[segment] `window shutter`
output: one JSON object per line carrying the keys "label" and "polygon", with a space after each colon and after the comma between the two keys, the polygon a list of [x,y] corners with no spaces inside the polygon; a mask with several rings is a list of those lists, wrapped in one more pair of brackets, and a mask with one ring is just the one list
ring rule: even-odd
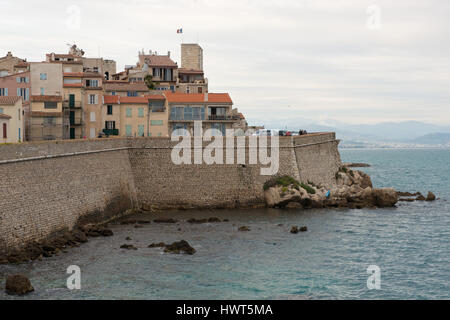
{"label": "window shutter", "polygon": [[20,77],[16,77],[17,84],[18,83],[22,82],[21,81],[21,78]]}
{"label": "window shutter", "polygon": [[25,96],[26,94],[25,100],[28,101],[29,99],[29,88],[26,88],[26,92]]}
{"label": "window shutter", "polygon": [[5,88],[5,96],[8,96],[8,88]]}
{"label": "window shutter", "polygon": [[17,88],[17,96],[20,97],[21,95],[21,89],[19,88]]}
{"label": "window shutter", "polygon": [[95,95],[95,104],[98,104],[98,95]]}

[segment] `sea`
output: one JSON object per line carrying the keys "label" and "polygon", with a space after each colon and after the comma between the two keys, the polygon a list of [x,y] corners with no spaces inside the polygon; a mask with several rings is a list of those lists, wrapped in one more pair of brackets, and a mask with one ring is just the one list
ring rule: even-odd
{"label": "sea", "polygon": [[[133,225],[109,225],[115,235],[111,237],[90,238],[89,242],[53,257],[20,265],[0,265],[0,299],[286,299],[290,300],[345,299],[450,299],[450,149],[340,149],[343,162],[364,162],[372,166],[360,169],[369,174],[375,187],[393,187],[401,191],[434,192],[439,199],[433,202],[399,202],[396,208],[376,209],[336,209],[286,210],[276,209],[171,211],[145,214],[139,218],[171,217],[180,221],[174,224],[162,224],[152,223],[136,229]],[[19,273],[26,275],[36,290],[25,296],[8,296],[3,291],[6,275]],[[156,242],[170,243],[184,239],[197,250],[194,255],[164,253],[161,248],[148,248],[149,244]],[[80,289],[68,289],[67,283],[72,265],[80,268]],[[200,218],[218,217],[229,222],[190,224],[185,221],[191,217]],[[307,232],[289,233],[292,226],[307,226]],[[124,250],[119,247],[125,243],[134,245],[138,250]],[[240,226],[246,226],[251,230],[246,232],[237,231]]]}

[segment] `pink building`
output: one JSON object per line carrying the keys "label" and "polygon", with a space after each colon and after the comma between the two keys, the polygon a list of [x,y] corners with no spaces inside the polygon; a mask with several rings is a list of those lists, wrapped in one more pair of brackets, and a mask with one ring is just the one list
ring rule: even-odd
{"label": "pink building", "polygon": [[18,96],[22,97],[23,104],[22,108],[23,108],[25,124],[25,134],[24,136],[25,140],[28,140],[28,126],[29,122],[30,102],[30,87],[31,89],[30,80],[30,71],[26,71],[18,73],[1,77],[0,78],[0,96]]}

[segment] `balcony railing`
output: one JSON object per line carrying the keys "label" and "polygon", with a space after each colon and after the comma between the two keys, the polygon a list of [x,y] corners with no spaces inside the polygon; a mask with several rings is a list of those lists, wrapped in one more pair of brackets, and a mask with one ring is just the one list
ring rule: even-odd
{"label": "balcony railing", "polygon": [[76,117],[74,118],[70,118],[70,122],[69,122],[71,126],[73,126],[82,125],[82,121],[81,117]]}
{"label": "balcony railing", "polygon": [[66,100],[64,101],[63,102],[63,108],[77,109],[81,109],[82,107],[82,105],[80,101],[76,101],[71,103],[70,101]]}
{"label": "balcony railing", "polygon": [[110,136],[111,135],[117,135],[115,136],[119,135],[119,130],[117,129],[103,129],[103,133],[105,133],[105,134]]}

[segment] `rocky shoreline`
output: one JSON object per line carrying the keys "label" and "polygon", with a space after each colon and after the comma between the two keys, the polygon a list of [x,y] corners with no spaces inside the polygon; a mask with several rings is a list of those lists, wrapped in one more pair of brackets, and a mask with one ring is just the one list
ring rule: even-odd
{"label": "rocky shoreline", "polygon": [[[432,201],[436,199],[435,195],[430,191],[426,198],[421,194],[417,193],[399,192],[392,188],[374,188],[370,177],[364,172],[350,169],[346,166],[342,166],[336,174],[336,184],[330,188],[322,186],[318,186],[312,183],[302,183],[297,181],[291,177],[287,176],[274,177],[265,183],[264,188],[265,201],[268,207],[281,208],[348,208],[353,209],[394,207],[400,201],[408,201],[421,200]],[[404,196],[417,196],[417,198],[410,200],[412,198],[399,198]]]}
{"label": "rocky shoreline", "polygon": [[[366,173],[350,169],[346,166],[342,166],[336,174],[336,184],[331,189],[316,185],[310,182],[306,183],[299,182],[288,176],[274,177],[264,184],[264,196],[267,207],[278,208],[295,208],[299,209],[320,208],[349,208],[353,209],[393,207],[400,201],[408,202],[415,201],[433,201],[437,197],[430,191],[426,198],[419,192],[414,193],[406,192],[398,192],[392,188],[373,188],[372,181]],[[60,233],[39,242],[28,243],[23,248],[0,254],[0,264],[14,264],[37,260],[65,253],[69,248],[77,247],[86,242],[92,237],[106,237],[113,236],[113,231],[109,229],[107,223],[97,224],[88,223],[83,225],[77,225],[73,230]],[[115,224],[132,225],[137,229],[146,224],[155,223],[177,223],[178,220],[171,218],[157,218],[152,221],[148,219],[131,218],[127,216],[143,212],[140,210],[131,210],[109,222]],[[223,220],[216,217],[201,219],[190,218],[184,222],[194,224],[221,222],[229,222],[228,218]],[[177,245],[173,246],[159,243],[169,251],[177,251]],[[237,231],[250,231],[250,227],[242,226]],[[134,250],[133,246],[125,244],[122,248]]]}

